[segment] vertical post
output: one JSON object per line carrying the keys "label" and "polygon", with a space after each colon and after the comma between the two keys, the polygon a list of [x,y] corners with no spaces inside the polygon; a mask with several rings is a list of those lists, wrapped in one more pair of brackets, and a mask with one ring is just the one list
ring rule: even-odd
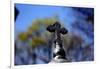
{"label": "vertical post", "polygon": [[[59,22],[55,22],[54,24],[47,27],[47,29],[49,32],[53,32],[54,36],[54,40],[53,44],[54,42],[53,50],[53,54],[52,52],[53,56],[53,59],[58,61],[62,59],[65,61],[66,57],[65,52],[63,47],[61,38],[61,34],[66,34],[68,32],[65,28],[61,28],[61,26]],[[62,62],[62,61],[61,60],[61,62]]]}

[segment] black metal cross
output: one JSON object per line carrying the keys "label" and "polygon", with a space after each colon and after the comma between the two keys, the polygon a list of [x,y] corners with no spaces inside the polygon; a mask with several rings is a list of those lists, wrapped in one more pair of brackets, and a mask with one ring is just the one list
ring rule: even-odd
{"label": "black metal cross", "polygon": [[54,37],[56,43],[57,41],[59,45],[62,46],[61,34],[64,34],[62,35],[67,34],[68,31],[63,27],[62,29],[61,26],[59,22],[55,22],[54,24],[47,27],[47,29],[49,32],[53,32],[54,34],[55,39]]}
{"label": "black metal cross", "polygon": [[60,56],[57,58],[61,58],[65,59],[65,55],[66,57],[65,52],[66,51],[64,51],[61,38],[61,34],[64,34],[62,35],[67,34],[68,31],[63,27],[60,26],[62,25],[58,22],[56,22],[52,25],[49,25],[47,28],[48,31],[53,33],[54,34],[54,38],[55,48],[53,51],[53,57]]}

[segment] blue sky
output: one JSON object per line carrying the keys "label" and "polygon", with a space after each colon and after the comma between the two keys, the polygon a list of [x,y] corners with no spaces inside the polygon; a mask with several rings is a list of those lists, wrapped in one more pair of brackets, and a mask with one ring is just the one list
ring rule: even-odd
{"label": "blue sky", "polygon": [[17,4],[15,5],[19,11],[20,12],[18,16],[15,24],[16,32],[24,31],[30,26],[34,19],[35,20],[39,18],[44,18],[51,17],[55,15],[58,15],[59,20],[64,23],[65,23],[66,26],[66,22],[64,21],[67,21],[67,24],[71,22],[73,18],[72,16],[71,16],[73,12],[71,8],[66,7],[52,6],[47,6],[43,5],[45,6],[41,5],[43,6],[39,5],[35,5],[23,4]]}

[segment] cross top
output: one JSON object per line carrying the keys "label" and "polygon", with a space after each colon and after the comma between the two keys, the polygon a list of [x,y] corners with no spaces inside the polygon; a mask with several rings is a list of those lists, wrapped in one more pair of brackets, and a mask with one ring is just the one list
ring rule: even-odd
{"label": "cross top", "polygon": [[49,25],[47,28],[48,31],[50,32],[54,32],[59,31],[59,35],[61,32],[63,34],[67,34],[68,31],[63,27],[64,28],[61,28],[61,24],[59,22],[55,22],[53,25]]}
{"label": "cross top", "polygon": [[61,34],[63,34],[63,35],[68,33],[68,31],[63,27],[60,26],[62,25],[58,22],[56,22],[52,25],[49,25],[47,28],[48,31],[52,33],[54,33],[54,42],[58,42],[59,45],[62,46]]}

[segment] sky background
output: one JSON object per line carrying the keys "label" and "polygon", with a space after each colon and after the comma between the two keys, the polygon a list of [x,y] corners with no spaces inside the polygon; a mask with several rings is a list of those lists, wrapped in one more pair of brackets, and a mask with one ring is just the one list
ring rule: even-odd
{"label": "sky background", "polygon": [[[20,32],[21,31],[25,31],[31,24],[34,20],[41,18],[46,18],[51,17],[55,15],[57,15],[60,21],[64,23],[65,26],[69,27],[71,25],[67,26],[67,25],[71,23],[72,23],[72,21],[76,18],[71,15],[73,15],[73,11],[72,8],[67,7],[53,6],[47,6],[43,5],[45,6],[41,5],[43,6],[39,5],[32,5],[26,4],[28,5],[24,4],[15,4],[15,5],[19,11],[20,12],[17,18],[15,26],[16,27],[16,31]],[[68,22],[65,22],[66,21]]]}

